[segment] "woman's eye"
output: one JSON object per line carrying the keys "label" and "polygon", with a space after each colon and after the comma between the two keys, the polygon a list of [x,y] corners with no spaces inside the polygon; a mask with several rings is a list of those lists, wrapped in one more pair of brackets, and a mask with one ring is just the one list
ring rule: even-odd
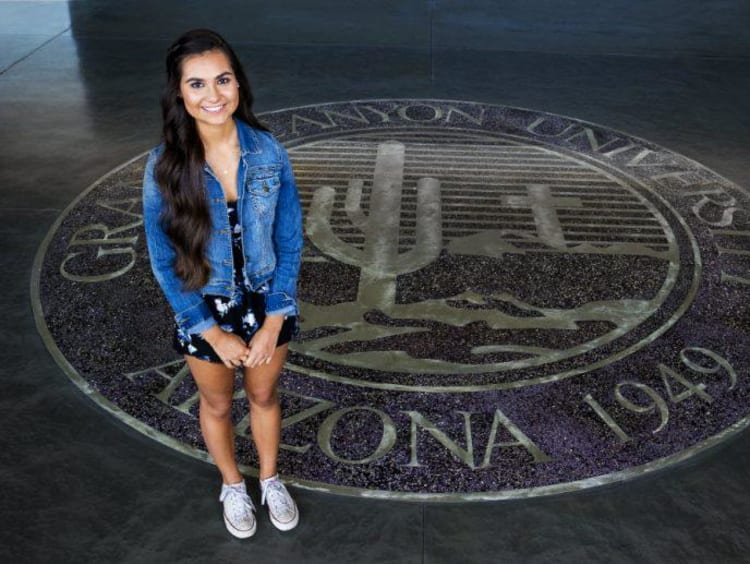
{"label": "woman's eye", "polygon": [[193,82],[189,84],[190,87],[196,89],[194,88],[199,88],[203,86],[204,85],[200,82]]}
{"label": "woman's eye", "polygon": [[218,82],[220,85],[224,85],[230,83],[231,79],[227,77],[223,77],[219,79]]}

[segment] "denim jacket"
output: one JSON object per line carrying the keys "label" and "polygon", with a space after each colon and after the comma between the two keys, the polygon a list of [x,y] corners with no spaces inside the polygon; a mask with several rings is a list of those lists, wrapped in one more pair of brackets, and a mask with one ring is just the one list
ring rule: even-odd
{"label": "denim jacket", "polygon": [[[286,151],[270,133],[255,129],[236,119],[241,151],[238,174],[238,217],[241,225],[246,278],[254,291],[267,282],[270,288],[266,295],[266,314],[297,315],[296,288],[303,242],[301,209],[291,166]],[[187,333],[200,333],[217,324],[204,300],[203,295],[231,296],[239,290],[234,285],[231,235],[225,198],[221,185],[208,166],[204,166],[204,182],[212,225],[212,232],[206,248],[206,257],[210,265],[210,276],[207,284],[199,290],[186,290],[174,271],[175,251],[161,224],[162,196],[154,177],[154,167],[162,149],[160,145],[152,151],[146,164],[143,189],[144,225],[152,270],[175,314],[176,324]]]}

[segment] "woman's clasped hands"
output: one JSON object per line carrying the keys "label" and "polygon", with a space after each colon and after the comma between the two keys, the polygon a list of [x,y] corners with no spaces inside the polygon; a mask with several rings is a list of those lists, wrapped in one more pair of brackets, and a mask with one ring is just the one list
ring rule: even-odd
{"label": "woman's clasped hands", "polygon": [[275,351],[276,345],[281,325],[269,320],[268,326],[264,325],[256,331],[249,343],[245,343],[240,337],[222,329],[216,325],[205,331],[201,335],[212,347],[225,365],[229,368],[247,367],[254,368],[263,364],[269,364]]}

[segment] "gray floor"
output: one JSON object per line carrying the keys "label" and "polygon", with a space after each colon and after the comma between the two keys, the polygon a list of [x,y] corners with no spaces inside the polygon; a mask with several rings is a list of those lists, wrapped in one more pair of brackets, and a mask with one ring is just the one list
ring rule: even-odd
{"label": "gray floor", "polygon": [[254,79],[258,111],[330,101],[387,97],[451,98],[519,106],[577,117],[654,141],[702,163],[744,187],[750,187],[750,33],[750,9],[744,1],[703,4],[696,2],[608,2],[606,7],[581,2],[329,1],[122,2],[102,1],[0,2],[0,203],[2,297],[0,433],[0,559],[4,562],[226,562],[239,560],[309,562],[750,562],[750,436],[746,433],[679,466],[637,480],[580,493],[522,501],[444,505],[363,500],[296,490],[304,521],[294,533],[281,535],[263,519],[258,536],[246,543],[228,537],[218,514],[216,470],[139,435],[98,408],[75,388],[51,358],[36,331],[31,313],[29,283],[33,256],[53,221],[78,193],[103,174],[158,142],[162,55],[170,39],[189,26],[213,26],[233,41]]}

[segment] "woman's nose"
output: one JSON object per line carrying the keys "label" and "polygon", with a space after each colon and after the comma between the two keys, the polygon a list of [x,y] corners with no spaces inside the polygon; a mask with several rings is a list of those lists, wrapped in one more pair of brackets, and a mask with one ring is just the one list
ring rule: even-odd
{"label": "woman's nose", "polygon": [[208,99],[210,100],[214,100],[218,98],[218,90],[216,86],[210,83],[207,87],[206,94]]}

